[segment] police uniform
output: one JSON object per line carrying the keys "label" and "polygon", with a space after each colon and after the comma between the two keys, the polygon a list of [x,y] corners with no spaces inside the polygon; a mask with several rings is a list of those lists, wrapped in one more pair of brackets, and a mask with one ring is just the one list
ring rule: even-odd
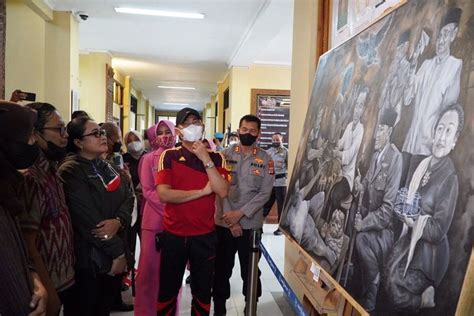
{"label": "police uniform", "polygon": [[[215,314],[225,314],[225,302],[230,296],[230,286],[229,282],[234,264],[236,251],[238,252],[243,282],[243,293],[245,297],[247,290],[248,269],[250,254],[250,240],[251,230],[263,228],[263,206],[270,196],[273,185],[275,172],[273,162],[267,152],[255,146],[250,154],[245,155],[242,151],[242,147],[238,144],[229,147],[222,152],[226,161],[226,166],[230,176],[230,186],[227,198],[219,200],[216,215],[216,228],[218,239],[216,254],[216,261],[213,292]],[[244,214],[239,223],[243,229],[243,236],[234,238],[227,226],[221,219],[223,213],[234,210],[241,210]],[[258,296],[261,296],[261,284],[259,278],[258,285]]]}
{"label": "police uniform", "polygon": [[276,199],[277,202],[278,212],[278,221],[280,221],[281,215],[286,194],[287,170],[288,153],[288,149],[283,146],[277,147],[272,147],[267,150],[267,152],[271,157],[274,163],[275,171],[275,179],[273,185],[273,189],[270,198],[264,206],[264,210],[263,214],[265,218],[270,211]]}

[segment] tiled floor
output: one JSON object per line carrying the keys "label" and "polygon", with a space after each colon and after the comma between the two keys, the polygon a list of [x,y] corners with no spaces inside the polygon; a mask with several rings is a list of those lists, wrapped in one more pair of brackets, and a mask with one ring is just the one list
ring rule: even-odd
{"label": "tiled floor", "polygon": [[[257,315],[279,316],[281,315],[290,316],[295,315],[288,304],[286,298],[283,294],[282,289],[263,256],[262,257],[259,264],[262,273],[261,277],[262,287],[262,295],[258,302],[257,311]],[[245,305],[244,297],[241,293],[242,289],[242,281],[240,277],[240,267],[238,261],[238,256],[236,256],[236,261],[231,280],[231,297],[227,302],[227,316],[244,316],[243,312]],[[274,261],[278,268],[283,272],[284,258],[284,236],[274,236],[272,232],[276,229],[277,225],[266,224],[264,227],[264,233],[262,236],[262,242]],[[190,311],[191,293],[189,285],[183,284],[184,288],[180,305],[180,315],[190,315]],[[122,313],[114,312],[113,316],[131,316],[134,312]],[[132,300],[129,293],[124,293],[127,303]]]}

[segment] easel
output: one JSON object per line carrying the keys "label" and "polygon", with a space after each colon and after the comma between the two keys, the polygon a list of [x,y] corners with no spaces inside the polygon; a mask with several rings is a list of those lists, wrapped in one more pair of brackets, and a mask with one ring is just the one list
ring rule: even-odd
{"label": "easel", "polygon": [[[346,291],[342,286],[338,283],[322,268],[292,239],[286,236],[285,247],[285,277],[291,285],[293,289],[302,302],[309,315],[336,315],[340,316],[353,315],[369,315]],[[310,270],[313,264],[319,272],[319,277],[317,282],[314,278],[314,273]]]}

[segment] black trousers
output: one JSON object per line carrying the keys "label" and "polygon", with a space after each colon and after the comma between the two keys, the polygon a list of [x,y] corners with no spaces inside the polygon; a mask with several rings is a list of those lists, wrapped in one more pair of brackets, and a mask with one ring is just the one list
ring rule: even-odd
{"label": "black trousers", "polygon": [[[243,230],[243,236],[239,237],[233,237],[229,229],[221,226],[216,226],[217,237],[216,262],[213,291],[212,294],[214,302],[224,303],[230,296],[230,279],[234,265],[236,251],[238,254],[240,263],[241,277],[243,281],[243,285],[242,292],[245,297],[247,294],[247,287],[248,281],[249,263],[251,251],[251,244],[250,240],[251,236],[251,230]],[[261,284],[260,277],[261,273],[259,268],[258,273],[258,280],[257,297],[261,297]]]}
{"label": "black trousers", "polygon": [[62,291],[57,293],[60,299],[63,309],[63,315],[66,316],[72,316],[76,315],[75,310],[74,302],[75,296],[74,289],[74,285]]}
{"label": "black trousers", "polygon": [[191,279],[192,307],[191,315],[209,315],[210,311],[211,291],[213,279],[216,251],[216,236],[215,232],[203,235],[182,237],[165,232],[161,236],[161,251],[160,283],[157,310],[157,315],[175,315],[176,311],[177,298],[181,285],[187,262],[189,261],[192,278]]}
{"label": "black trousers", "polygon": [[283,186],[279,187],[281,186],[276,187],[274,186],[269,200],[266,202],[263,209],[263,214],[265,218],[269,213],[276,199],[278,211],[278,222],[280,221],[286,194],[286,187]]}
{"label": "black trousers", "polygon": [[87,315],[94,316],[106,316],[110,315],[110,311],[114,300],[114,293],[113,289],[117,286],[117,278],[104,274],[95,274],[92,269],[77,269],[75,272],[75,284],[72,290],[74,294],[73,302],[74,308],[70,308],[67,314],[81,316]]}

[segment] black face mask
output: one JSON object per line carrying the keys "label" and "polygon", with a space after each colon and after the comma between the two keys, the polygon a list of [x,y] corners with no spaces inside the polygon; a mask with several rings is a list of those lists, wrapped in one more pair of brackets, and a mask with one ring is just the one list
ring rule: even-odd
{"label": "black face mask", "polygon": [[44,151],[45,155],[49,160],[54,161],[60,161],[64,159],[66,157],[67,153],[67,145],[66,147],[62,147],[58,146],[52,142],[47,140],[40,134],[39,134],[42,139],[47,143],[47,147],[46,151]]}
{"label": "black face mask", "polygon": [[120,142],[115,142],[113,145],[113,152],[118,153],[116,152],[120,152],[122,145],[122,143]]}
{"label": "black face mask", "polygon": [[254,136],[249,133],[244,134],[240,134],[239,132],[240,143],[245,146],[249,146],[253,145],[256,141],[257,140],[257,136]]}
{"label": "black face mask", "polygon": [[279,142],[272,142],[272,146],[277,148],[281,146],[281,143]]}
{"label": "black face mask", "polygon": [[47,141],[47,149],[45,152],[46,157],[50,160],[53,161],[61,161],[66,157],[67,153],[67,146],[65,147],[60,147],[53,143],[49,141]]}
{"label": "black face mask", "polygon": [[26,169],[33,165],[39,155],[40,151],[38,146],[34,145],[30,145],[26,143],[20,142],[9,142],[6,149],[5,154],[9,162],[17,169]]}

